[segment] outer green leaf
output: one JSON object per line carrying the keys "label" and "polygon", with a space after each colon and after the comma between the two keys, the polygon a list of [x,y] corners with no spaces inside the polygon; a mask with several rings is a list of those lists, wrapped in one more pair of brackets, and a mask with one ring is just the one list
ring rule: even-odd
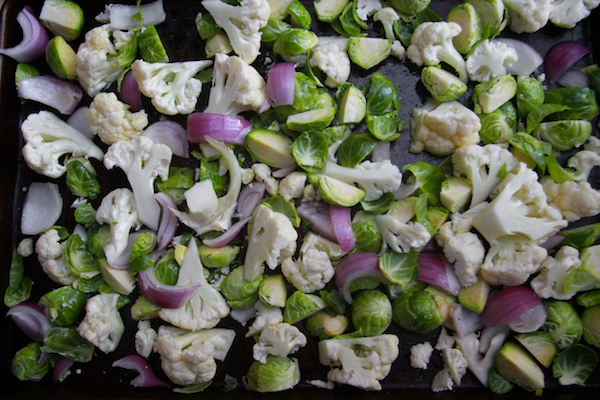
{"label": "outer green leaf", "polygon": [[581,344],[575,344],[562,351],[555,359],[552,366],[553,376],[556,377],[561,385],[571,385],[575,384],[583,386],[585,382],[597,366],[598,362],[598,356],[596,352],[588,347]]}
{"label": "outer green leaf", "polygon": [[361,133],[355,133],[344,140],[338,149],[337,154],[339,164],[345,167],[354,168],[367,157],[379,141],[373,137],[370,133],[365,132]]}
{"label": "outer green leaf", "polygon": [[75,160],[68,163],[67,167],[66,184],[70,191],[76,196],[83,197],[87,197],[94,200],[100,192],[100,185],[98,181],[90,171],[82,165],[81,161]]}
{"label": "outer green leaf", "polygon": [[304,132],[297,137],[292,146],[292,154],[298,165],[309,173],[318,173],[325,165],[328,152],[328,141],[326,136],[319,132],[315,131]]}
{"label": "outer green leaf", "polygon": [[80,362],[88,362],[92,359],[95,348],[95,346],[80,336],[75,327],[55,327],[46,331],[44,338],[44,344],[41,348],[42,351],[48,353],[56,353],[64,357]]}
{"label": "outer green leaf", "polygon": [[392,251],[388,251],[380,257],[379,266],[385,277],[392,283],[401,287],[405,286],[417,276],[419,272],[417,261],[418,261],[419,252],[413,249],[412,249],[407,253],[399,253]]}
{"label": "outer green leaf", "polygon": [[363,210],[372,214],[382,214],[386,212],[391,206],[395,200],[394,195],[392,192],[383,193],[383,194],[380,198],[369,202],[365,201],[361,201],[360,203]]}
{"label": "outer green leaf", "polygon": [[407,170],[411,172],[421,184],[419,191],[422,194],[428,194],[428,205],[433,206],[442,206],[442,205],[439,199],[439,195],[442,184],[446,177],[439,168],[436,167],[423,161],[417,161],[403,167],[403,170]]}

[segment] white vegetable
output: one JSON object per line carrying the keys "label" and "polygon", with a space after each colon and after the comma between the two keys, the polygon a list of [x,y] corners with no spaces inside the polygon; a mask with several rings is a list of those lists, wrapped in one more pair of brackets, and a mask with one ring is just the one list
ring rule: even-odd
{"label": "white vegetable", "polygon": [[111,293],[103,293],[94,296],[87,301],[86,306],[86,313],[84,318],[77,328],[77,332],[83,337],[105,353],[113,352],[119,344],[125,329],[124,324],[119,312],[116,307],[119,299],[119,294]]}

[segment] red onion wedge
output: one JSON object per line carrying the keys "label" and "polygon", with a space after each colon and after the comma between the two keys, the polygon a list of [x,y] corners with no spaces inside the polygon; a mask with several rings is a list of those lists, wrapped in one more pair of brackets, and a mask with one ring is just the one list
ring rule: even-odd
{"label": "red onion wedge", "polygon": [[358,278],[371,277],[384,283],[388,282],[379,268],[379,257],[376,253],[362,252],[356,252],[348,255],[343,258],[337,266],[335,272],[335,282],[338,289],[348,304],[353,304],[353,299],[348,286]]}
{"label": "red onion wedge", "polygon": [[489,327],[493,327],[507,324],[519,318],[530,311],[540,303],[540,299],[531,288],[520,286],[504,287],[489,298],[483,311],[481,314],[481,318],[485,326]]}
{"label": "red onion wedge", "polygon": [[137,82],[130,69],[125,75],[121,83],[120,95],[121,99],[124,103],[129,105],[132,112],[137,112],[141,110],[142,106],[142,98],[140,90]]}
{"label": "red onion wedge", "polygon": [[469,334],[480,330],[483,326],[481,319],[480,314],[463,307],[460,303],[453,303],[451,307],[451,315],[455,331],[458,337],[461,338]]}
{"label": "red onion wedge", "polygon": [[591,50],[587,45],[572,41],[566,41],[555,44],[547,53],[544,60],[544,66],[546,77],[550,83],[554,83],[556,81],[576,62],[583,57],[591,52]]}
{"label": "red onion wedge", "polygon": [[202,243],[210,247],[215,247],[217,248],[225,246],[231,242],[239,233],[246,224],[250,221],[251,217],[252,216],[245,218],[238,221],[234,224],[225,232],[219,236],[215,238],[211,239],[204,239]]}
{"label": "red onion wedge", "polygon": [[236,116],[208,113],[193,113],[188,115],[187,120],[187,137],[190,142],[195,143],[199,143],[204,141],[206,136],[210,136],[214,139],[235,145],[244,146],[246,136],[252,128],[251,122]]}
{"label": "red onion wedge", "polygon": [[311,223],[310,228],[315,232],[333,241],[337,242],[337,238],[331,222],[330,211],[330,207],[327,203],[316,201],[307,201],[298,206],[297,210],[300,217]]}
{"label": "red onion wedge", "polygon": [[557,84],[563,87],[589,87],[589,76],[584,72],[580,70],[571,70],[566,72],[557,80]]}
{"label": "red onion wedge", "polygon": [[27,63],[35,60],[44,55],[49,39],[48,33],[42,24],[34,14],[33,9],[29,6],[25,6],[17,15],[16,19],[23,32],[23,37],[21,42],[12,48],[0,49],[0,54],[10,57],[21,63]]}
{"label": "red onion wedge", "polygon": [[56,383],[61,382],[70,374],[69,370],[75,361],[71,359],[65,357],[59,356],[53,368],[53,381]]}
{"label": "red onion wedge", "polygon": [[25,235],[35,235],[44,232],[55,224],[62,213],[63,207],[63,200],[60,194],[58,185],[50,182],[32,182],[29,186],[23,206],[21,220],[21,232]]}
{"label": "red onion wedge", "polygon": [[566,236],[558,234],[556,234],[551,236],[543,243],[540,246],[548,250],[550,250],[558,247],[566,238]]}
{"label": "red onion wedge", "polygon": [[155,374],[146,360],[138,355],[128,355],[112,363],[112,367],[118,367],[139,372],[139,375],[129,383],[135,387],[171,387],[168,384],[160,380]]}
{"label": "red onion wedge", "polygon": [[543,63],[543,59],[540,53],[530,45],[520,40],[508,38],[497,38],[493,41],[499,41],[514,49],[518,55],[518,60],[510,66],[506,68],[508,74],[515,75],[529,76]]}
{"label": "red onion wedge", "polygon": [[340,206],[330,205],[329,212],[330,210],[330,217],[332,225],[334,231],[338,242],[342,250],[347,253],[351,251],[355,248],[355,240],[351,221],[350,208]]}
{"label": "red onion wedge", "polygon": [[267,96],[272,106],[277,106],[292,105],[294,101],[295,83],[295,63],[278,63],[270,68],[267,81]]}
{"label": "red onion wedge", "polygon": [[452,266],[441,253],[434,252],[422,252],[419,254],[418,261],[419,273],[416,278],[416,280],[421,281],[440,289],[454,296],[457,296],[460,290],[461,286]]}
{"label": "red onion wedge", "polygon": [[295,165],[291,167],[286,167],[276,170],[272,172],[272,176],[275,178],[283,178],[287,176],[293,172],[297,169],[297,165]]}
{"label": "red onion wedge", "polygon": [[236,212],[242,220],[251,216],[259,201],[263,199],[266,189],[266,185],[262,182],[251,182],[251,183],[243,187],[240,192],[236,209]]}
{"label": "red onion wedge", "polygon": [[17,86],[17,90],[18,96],[22,99],[35,101],[51,107],[55,109],[64,115],[71,115],[79,103],[83,95],[82,90],[72,82],[52,76],[36,76],[20,80]]}
{"label": "red onion wedge", "polygon": [[508,323],[509,328],[515,332],[520,333],[528,333],[536,331],[542,327],[546,321],[547,317],[546,310],[542,302],[539,302],[534,308],[520,317]]}
{"label": "red onion wedge", "polygon": [[[139,22],[131,17],[139,12],[137,5],[113,4],[107,4],[104,12],[96,16],[96,21],[103,23],[110,23],[111,27],[116,29],[127,30],[135,29],[139,28]],[[140,6],[144,25],[157,25],[165,21],[166,15],[163,4],[163,0],[157,0]]]}
{"label": "red onion wedge", "polygon": [[52,324],[48,320],[42,308],[37,303],[31,302],[24,302],[10,308],[6,314],[6,316],[10,316],[23,333],[33,340],[42,343],[45,333],[48,329],[52,328]]}
{"label": "red onion wedge", "polygon": [[169,196],[163,193],[156,193],[155,197],[162,208],[162,212],[158,230],[157,232],[158,248],[160,250],[164,250],[171,242],[176,232],[178,224],[178,219],[172,210],[177,208],[175,201]]}
{"label": "red onion wedge", "polygon": [[86,114],[90,107],[85,106],[81,106],[76,109],[69,117],[67,120],[67,124],[72,127],[76,130],[84,135],[89,139],[93,140],[95,138],[95,134],[91,130],[91,128],[86,116]]}
{"label": "red onion wedge", "polygon": [[200,284],[185,286],[175,286],[167,285],[159,281],[154,272],[154,266],[141,271],[137,274],[138,286],[142,294],[151,303],[162,308],[178,308],[184,305],[189,298],[200,286]]}
{"label": "red onion wedge", "polygon": [[142,135],[151,139],[156,143],[161,143],[167,145],[172,151],[174,155],[184,158],[189,159],[189,143],[187,139],[187,132],[180,124],[174,121],[166,120],[158,121],[150,125],[143,131]]}

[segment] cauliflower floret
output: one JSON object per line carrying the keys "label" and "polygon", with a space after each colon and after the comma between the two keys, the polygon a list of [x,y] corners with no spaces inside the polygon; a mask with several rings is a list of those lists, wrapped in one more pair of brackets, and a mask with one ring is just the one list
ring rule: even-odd
{"label": "cauliflower floret", "polygon": [[494,364],[494,359],[499,350],[502,348],[506,335],[505,331],[495,335],[491,340],[489,348],[484,357],[480,351],[480,342],[476,333],[471,333],[465,336],[456,338],[457,346],[463,356],[467,361],[469,370],[473,373],[484,386],[488,388],[489,378],[489,370]]}
{"label": "cauliflower floret", "polygon": [[432,344],[428,342],[424,342],[411,346],[410,351],[410,364],[412,368],[416,368],[426,370],[428,366],[433,350]]}
{"label": "cauliflower floret", "polygon": [[570,300],[577,292],[568,293],[564,293],[562,289],[562,282],[571,270],[580,266],[581,262],[579,258],[579,251],[573,247],[567,246],[562,246],[554,257],[548,256],[541,265],[541,271],[531,282],[531,287],[540,298],[552,298],[560,300]]}
{"label": "cauliflower floret", "polygon": [[311,201],[320,201],[321,197],[318,191],[313,184],[309,184],[304,187],[302,196],[302,202]]}
{"label": "cauliflower floret", "polygon": [[100,93],[95,96],[85,116],[90,125],[91,131],[101,139],[105,144],[110,145],[121,140],[128,140],[133,138],[139,136],[148,124],[148,117],[144,110],[134,113],[130,112],[127,105],[118,100],[116,93]]}
{"label": "cauliflower floret", "polygon": [[[574,168],[577,172],[576,176],[577,180],[588,180],[590,174],[593,168],[600,166],[600,154],[594,150],[586,149],[577,152],[573,156],[568,159],[567,166],[570,168]],[[595,136],[591,138],[596,139]],[[591,141],[588,143],[592,143]]]}
{"label": "cauliflower floret", "polygon": [[399,60],[403,60],[405,56],[406,52],[406,50],[402,44],[399,40],[394,40],[391,47],[391,51],[390,53],[391,55],[397,57]]}
{"label": "cauliflower floret", "polygon": [[114,41],[114,45],[116,50],[120,50],[124,48],[132,43],[136,36],[136,32],[132,31],[128,31],[114,30],[112,33]]}
{"label": "cauliflower floret", "polygon": [[252,230],[249,237],[247,250],[245,259],[244,278],[248,281],[254,280],[264,269],[264,262],[271,269],[275,269],[283,259],[290,257],[295,253],[298,234],[287,216],[281,213],[275,211],[264,205],[258,205],[253,213],[253,221]]}
{"label": "cauliflower floret", "polygon": [[348,55],[348,47],[349,39],[341,37],[319,37],[319,43],[313,49],[313,54],[310,60],[310,65],[318,68],[326,74],[326,79],[324,84],[329,87],[335,88],[348,80],[351,70],[351,66],[350,59]]}
{"label": "cauliflower floret", "polygon": [[256,317],[245,336],[246,337],[250,337],[260,333],[267,327],[276,324],[283,322],[283,312],[279,307],[275,307],[268,305],[263,302],[259,300],[255,303],[254,307],[256,310]]}
{"label": "cauliflower floret", "polygon": [[455,384],[460,384],[463,376],[464,376],[467,370],[468,364],[467,360],[463,356],[462,352],[457,349],[447,348],[442,350],[442,356],[444,363],[444,369],[448,370]]}
{"label": "cauliflower floret", "polygon": [[241,168],[241,180],[243,185],[247,185],[251,183],[255,178],[255,171],[251,168]]}
{"label": "cauliflower floret", "polygon": [[367,21],[368,17],[374,15],[376,11],[380,10],[382,7],[381,0],[358,0],[356,3],[356,13],[359,18],[363,21]]}
{"label": "cauliflower floret", "polygon": [[331,260],[338,260],[346,254],[341,248],[339,244],[319,235],[309,231],[306,234],[303,239],[300,251],[301,254],[306,253],[310,248],[315,249],[319,251],[324,252],[328,255]]}
{"label": "cauliflower floret", "polygon": [[76,280],[77,276],[73,274],[66,261],[64,253],[66,242],[62,242],[57,229],[49,229],[39,237],[36,243],[35,248],[38,260],[43,270],[52,281],[64,285],[70,285]]}
{"label": "cauliflower floret", "polygon": [[430,98],[422,108],[414,108],[410,119],[412,142],[409,149],[411,153],[419,153],[425,150],[437,156],[446,156],[452,154],[458,147],[479,143],[480,139],[479,132],[481,128],[481,122],[477,114],[457,101],[439,103]]}
{"label": "cauliflower floret", "polygon": [[470,80],[482,82],[490,80],[495,77],[507,74],[506,69],[518,61],[518,56],[515,50],[504,43],[499,41],[491,41],[486,39],[477,46],[466,62],[466,66]]}
{"label": "cauliflower floret", "polygon": [[333,278],[335,270],[327,253],[310,247],[306,252],[302,252],[299,258],[296,262],[290,257],[283,260],[281,268],[283,274],[289,282],[293,284],[295,288],[305,293],[311,293],[317,290],[323,289],[328,282]]}
{"label": "cauliflower floret", "polygon": [[449,369],[444,368],[437,373],[434,378],[432,382],[431,389],[434,392],[438,392],[445,391],[453,389],[453,380],[450,373]]}
{"label": "cauliflower floret", "polygon": [[547,256],[547,250],[539,246],[529,242],[519,243],[510,240],[505,243],[492,245],[488,251],[484,262],[481,267],[481,272],[484,279],[492,285],[518,286],[526,282],[530,276],[538,271],[540,266]]}
{"label": "cauliflower floret", "polygon": [[562,28],[569,29],[574,28],[579,22],[588,17],[591,13],[591,11],[600,5],[600,0],[550,0],[550,7],[549,20],[555,25]]}
{"label": "cauliflower floret", "polygon": [[587,143],[583,146],[585,150],[592,151],[599,155],[600,155],[600,138],[594,136],[590,136]]}
{"label": "cauliflower floret", "polygon": [[592,188],[589,182],[585,181],[576,182],[572,181],[567,181],[563,183],[556,183],[551,177],[543,177],[542,184],[547,197],[548,204],[560,212],[563,217],[568,221],[573,222],[585,217],[591,217],[600,214],[600,192]]}
{"label": "cauliflower floret", "polygon": [[98,348],[105,353],[113,352],[118,346],[125,329],[123,321],[117,308],[117,303],[119,299],[119,294],[113,293],[103,293],[94,296],[87,301],[86,306],[86,313],[84,318],[77,328],[79,334]]}
{"label": "cauliflower floret", "polygon": [[24,239],[20,241],[18,246],[17,247],[17,253],[22,257],[28,257],[33,254],[34,250],[34,243],[32,238],[24,238]]}
{"label": "cauliflower floret", "polygon": [[524,33],[522,32],[532,33],[537,31],[546,25],[549,19],[551,7],[550,4],[550,0],[503,0],[504,5],[508,11],[509,17],[509,26],[512,31],[516,33]]}
{"label": "cauliflower floret", "polygon": [[453,222],[445,222],[439,229],[436,239],[439,246],[443,248],[444,256],[453,264],[455,272],[463,287],[467,287],[472,285],[477,282],[477,275],[485,256],[485,249],[482,242],[476,234],[468,231],[456,231]]}
{"label": "cauliflower floret", "polygon": [[276,179],[271,176],[271,170],[269,166],[263,163],[256,163],[252,165],[252,169],[255,174],[255,179],[259,182],[265,183],[267,192],[270,196],[274,196],[278,194],[279,188],[279,183]]}
{"label": "cauliflower floret", "polygon": [[418,249],[423,247],[431,240],[432,236],[428,231],[426,227],[419,223],[409,221],[414,215],[405,216],[401,212],[396,215],[392,215],[388,213],[376,216],[375,221],[383,237],[385,244],[398,253],[406,253],[413,249]]}
{"label": "cauliflower floret", "polygon": [[300,348],[306,346],[307,342],[306,336],[296,327],[287,323],[279,323],[266,327],[261,333],[257,343],[253,347],[253,358],[263,364],[267,363],[267,356],[270,355],[284,357],[296,352]]}
{"label": "cauliflower floret", "polygon": [[436,344],[435,349],[440,351],[446,348],[451,348],[454,346],[455,340],[453,335],[448,334],[448,331],[443,327],[442,326],[441,331]]}
{"label": "cauliflower floret", "polygon": [[279,184],[279,188],[278,193],[283,197],[285,201],[290,201],[291,199],[302,198],[304,189],[306,182],[307,178],[307,174],[304,172],[294,171],[282,179]]}
{"label": "cauliflower floret", "polygon": [[156,345],[157,337],[157,332],[150,326],[150,321],[146,320],[141,320],[143,321],[139,321],[137,327],[138,329],[135,335],[135,348],[137,353],[144,358],[148,358],[152,352]]}

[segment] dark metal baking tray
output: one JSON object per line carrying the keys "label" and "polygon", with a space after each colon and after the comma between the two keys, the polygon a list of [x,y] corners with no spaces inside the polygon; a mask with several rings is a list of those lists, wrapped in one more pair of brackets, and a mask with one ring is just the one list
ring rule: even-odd
{"label": "dark metal baking tray", "polygon": [[[327,368],[319,365],[315,340],[309,340],[309,345],[296,354],[301,363],[302,383],[293,391],[264,395],[247,391],[241,386],[231,392],[221,391],[225,371],[241,381],[252,361],[252,339],[244,339],[245,329],[234,323],[224,322],[220,326],[235,328],[238,333],[232,349],[225,362],[218,364],[218,371],[212,386],[203,393],[191,396],[237,400],[269,397],[273,399],[337,398],[362,399],[402,398],[415,399],[490,399],[498,397],[482,387],[470,372],[466,375],[460,387],[451,392],[433,394],[429,388],[434,375],[442,366],[441,358],[435,354],[427,372],[409,367],[409,349],[411,345],[427,340],[435,342],[437,331],[430,335],[415,335],[391,326],[390,331],[400,336],[400,354],[393,366],[390,375],[384,380],[382,392],[365,392],[349,387],[338,386],[334,391],[313,388],[303,382],[312,379],[326,379]],[[166,389],[142,389],[129,386],[129,382],[136,374],[124,370],[110,367],[113,361],[125,355],[135,353],[133,339],[136,323],[128,318],[128,307],[121,312],[126,320],[127,332],[116,352],[106,355],[100,354],[87,364],[76,364],[73,369],[77,370],[61,384],[54,384],[47,378],[38,383],[20,382],[11,375],[10,362],[16,351],[29,342],[9,318],[0,318],[0,399],[52,399],[59,397],[74,399],[160,399],[185,397]],[[15,62],[5,57],[0,58],[0,225],[0,295],[7,287],[11,250],[22,238],[19,232],[20,208],[24,195],[23,188],[33,181],[45,181],[44,177],[32,173],[21,159],[19,124],[29,112],[37,111],[41,106],[29,104],[22,105],[17,99],[14,81]],[[204,58],[204,44],[195,31],[194,22],[197,12],[203,10],[200,1],[178,0],[165,0],[168,21],[157,26],[172,62]],[[401,62],[392,57],[368,72],[354,66],[351,81],[358,84],[366,84],[371,73],[379,71],[396,83],[402,102],[401,118],[408,122],[412,108],[422,105],[427,93],[419,81],[419,69],[408,61]],[[550,25],[535,34],[518,35],[520,39],[527,41],[543,54],[556,42],[573,40],[592,45],[596,61],[600,51],[600,44],[593,28],[600,20],[600,12],[595,11],[589,19],[571,30],[558,29]],[[42,0],[0,0],[0,45],[9,47],[19,42],[21,33],[15,19],[17,13],[26,2],[39,11]],[[543,393],[544,398],[567,400],[577,397],[597,395],[600,388],[600,372],[596,371],[589,380],[586,387],[559,387],[551,376],[551,371],[546,371],[547,388]],[[392,144],[392,160],[400,167],[416,160],[423,160],[437,164],[439,160],[425,153],[415,155],[408,152],[410,137],[407,126],[399,139]],[[44,276],[34,256],[26,259],[26,272],[35,282],[31,299],[37,299],[53,286]],[[86,12],[88,23],[86,30],[92,27],[91,18],[103,9],[105,2],[96,0],[80,1]],[[433,0],[431,6],[443,17],[460,0]],[[313,30],[322,35],[334,35],[333,31],[325,24],[313,19]],[[517,388],[503,398],[536,398],[533,394]],[[157,354],[152,354],[150,361],[159,377],[166,378],[159,367],[160,362]],[[205,85],[199,107],[205,104],[208,89]],[[66,208],[69,204],[70,194],[63,188]],[[112,181],[104,181],[103,193],[107,193]],[[255,65],[262,65],[267,54],[261,54]],[[578,63],[585,66],[593,60],[590,56]],[[63,213],[61,224],[73,224]],[[158,120],[158,114],[150,112],[151,121]],[[1,304],[0,315],[5,315],[7,308]],[[185,125],[185,117],[178,116],[177,120]],[[312,9],[312,1],[304,1],[308,8]],[[38,66],[46,73],[48,69],[42,63]],[[598,136],[598,128],[594,123],[594,134]],[[506,31],[503,36],[517,36]],[[460,100],[468,102],[468,94]]]}

